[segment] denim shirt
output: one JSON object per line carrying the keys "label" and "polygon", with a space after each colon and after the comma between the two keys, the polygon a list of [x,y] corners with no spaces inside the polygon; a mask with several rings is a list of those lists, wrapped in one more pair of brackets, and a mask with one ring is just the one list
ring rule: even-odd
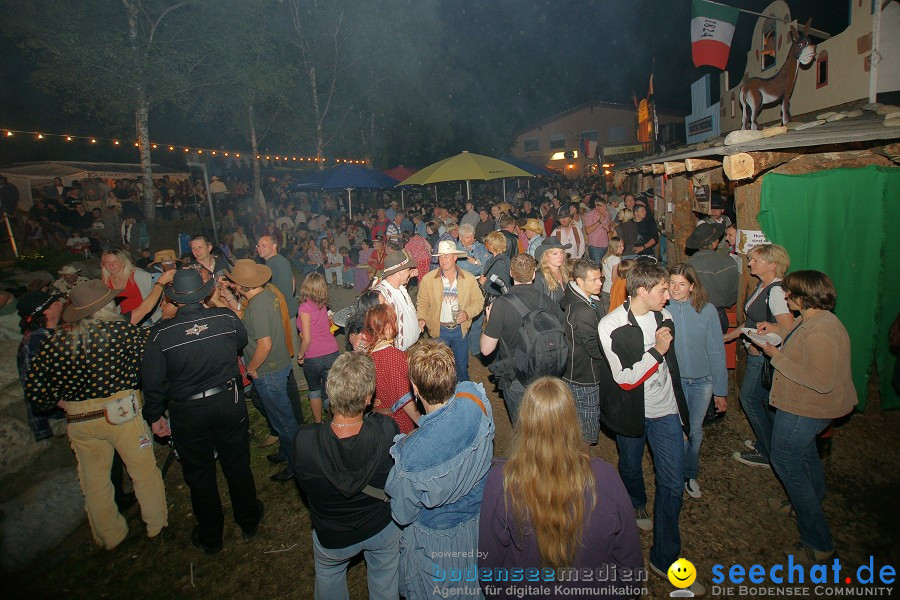
{"label": "denim shirt", "polygon": [[467,392],[481,399],[487,414],[472,400],[464,397],[452,397],[440,410],[421,416],[418,429],[412,433],[396,435],[390,452],[396,462],[386,481],[385,491],[390,498],[393,516],[397,524],[433,530],[451,529],[479,515],[483,489],[493,454],[494,425],[490,403],[481,384],[466,381],[457,385],[456,392]]}
{"label": "denim shirt", "polygon": [[456,245],[458,250],[467,253],[470,257],[474,257],[478,261],[477,265],[474,261],[467,259],[462,259],[457,262],[457,266],[471,273],[477,277],[482,275],[485,264],[492,258],[491,254],[482,243],[476,240],[473,244],[472,251],[469,251],[461,242],[457,241]]}
{"label": "denim shirt", "polygon": [[682,379],[693,379],[711,376],[713,381],[713,395],[727,397],[728,383],[724,345],[717,311],[710,302],[703,307],[702,313],[698,313],[689,300],[682,301],[670,300],[666,307],[672,316],[675,327],[674,348],[678,362]]}

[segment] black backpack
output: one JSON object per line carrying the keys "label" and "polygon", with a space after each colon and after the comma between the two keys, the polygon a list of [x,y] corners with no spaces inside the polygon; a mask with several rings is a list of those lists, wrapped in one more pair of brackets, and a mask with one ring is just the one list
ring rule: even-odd
{"label": "black backpack", "polygon": [[563,327],[557,316],[544,307],[538,307],[531,311],[516,295],[505,295],[506,298],[522,319],[518,331],[521,342],[511,354],[504,341],[507,356],[511,361],[511,365],[516,377],[524,386],[536,379],[545,376],[560,376],[566,367],[568,356],[568,350]]}

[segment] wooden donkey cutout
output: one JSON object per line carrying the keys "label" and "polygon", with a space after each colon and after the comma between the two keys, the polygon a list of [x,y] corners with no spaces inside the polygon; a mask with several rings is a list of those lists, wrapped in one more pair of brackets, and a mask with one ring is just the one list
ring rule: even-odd
{"label": "wooden donkey cutout", "polygon": [[794,26],[790,27],[791,46],[785,63],[775,76],[765,79],[757,77],[748,79],[741,88],[740,99],[742,110],[742,129],[759,129],[757,118],[764,105],[773,103],[781,99],[782,125],[786,125],[790,120],[790,100],[795,84],[798,71],[801,65],[805,67],[811,64],[815,58],[815,45],[810,43],[808,36],[812,18],[808,18],[801,36],[798,34]]}

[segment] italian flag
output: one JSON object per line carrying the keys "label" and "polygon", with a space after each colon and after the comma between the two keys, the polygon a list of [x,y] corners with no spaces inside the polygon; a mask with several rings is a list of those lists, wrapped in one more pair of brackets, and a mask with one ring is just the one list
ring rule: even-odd
{"label": "italian flag", "polygon": [[731,43],[739,13],[738,9],[703,0],[692,0],[691,40],[692,44],[692,56],[695,67],[710,65],[724,70],[727,64]]}

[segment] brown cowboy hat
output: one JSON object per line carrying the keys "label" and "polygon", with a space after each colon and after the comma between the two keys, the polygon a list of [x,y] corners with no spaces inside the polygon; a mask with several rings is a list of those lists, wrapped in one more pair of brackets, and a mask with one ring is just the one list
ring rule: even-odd
{"label": "brown cowboy hat", "polygon": [[149,264],[157,264],[167,262],[177,262],[177,257],[175,251],[172,249],[166,249],[155,252],[153,262]]}
{"label": "brown cowboy hat", "polygon": [[404,269],[410,269],[416,266],[411,257],[405,250],[389,253],[385,259],[382,276],[385,277]]}
{"label": "brown cowboy hat", "polygon": [[120,289],[110,289],[100,280],[87,280],[74,287],[69,294],[70,303],[63,312],[63,320],[67,322],[74,322],[89,316],[93,314],[105,306],[124,290]]}
{"label": "brown cowboy hat", "polygon": [[251,259],[242,259],[237,260],[231,272],[225,272],[225,276],[230,280],[244,287],[251,288],[260,287],[270,280],[272,275],[271,269],[267,266],[258,264]]}

